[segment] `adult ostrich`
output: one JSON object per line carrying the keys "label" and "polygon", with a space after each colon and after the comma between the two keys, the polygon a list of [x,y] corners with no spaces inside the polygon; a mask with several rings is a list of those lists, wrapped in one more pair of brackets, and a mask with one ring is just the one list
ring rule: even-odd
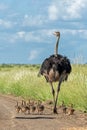
{"label": "adult ostrich", "polygon": [[[43,75],[45,78],[48,83],[49,81],[52,91],[52,92],[54,103],[54,107],[53,112],[57,114],[57,106],[56,108],[57,104],[58,96],[59,95],[61,83],[66,80],[67,80],[69,73],[70,75],[71,70],[71,66],[70,62],[68,58],[59,54],[58,53],[58,47],[60,36],[60,32],[55,32],[54,35],[56,35],[57,39],[55,50],[55,54],[52,55],[44,60],[41,66],[39,73],[39,75]],[[56,82],[59,81],[56,94],[55,96],[55,91],[53,87],[53,82]]]}

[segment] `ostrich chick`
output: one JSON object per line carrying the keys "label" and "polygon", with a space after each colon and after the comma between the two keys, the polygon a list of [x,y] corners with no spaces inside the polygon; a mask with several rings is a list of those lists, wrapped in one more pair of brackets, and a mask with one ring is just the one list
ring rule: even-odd
{"label": "ostrich chick", "polygon": [[68,115],[73,115],[75,110],[73,107],[73,105],[72,103],[68,109]]}
{"label": "ostrich chick", "polygon": [[41,101],[38,101],[37,110],[38,110],[38,114],[42,114],[45,108]]}
{"label": "ostrich chick", "polygon": [[34,105],[34,101],[33,100],[31,107],[33,114],[35,112],[36,108],[35,103]]}
{"label": "ostrich chick", "polygon": [[22,99],[21,110],[24,114],[25,114],[27,111],[29,115],[30,112],[30,108],[29,105],[26,105],[26,102],[23,100]]}
{"label": "ostrich chick", "polygon": [[15,107],[16,112],[19,113],[21,111],[21,107],[18,105],[18,101],[17,100],[17,105]]}
{"label": "ostrich chick", "polygon": [[64,114],[66,114],[67,107],[66,106],[64,103],[64,101],[62,101],[62,105],[59,107],[61,107]]}
{"label": "ostrich chick", "polygon": [[63,109],[62,109],[64,114],[66,114],[67,107],[65,107],[67,106],[63,107]]}

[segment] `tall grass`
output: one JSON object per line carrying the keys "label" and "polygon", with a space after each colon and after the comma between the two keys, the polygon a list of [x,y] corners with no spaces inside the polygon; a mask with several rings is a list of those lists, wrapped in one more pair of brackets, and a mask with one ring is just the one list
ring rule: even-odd
{"label": "tall grass", "polygon": [[[8,66],[0,66],[0,93],[7,94],[11,94],[16,96],[20,96],[24,98],[30,98],[43,100],[47,100],[52,99],[51,89],[49,84],[45,81],[44,77],[37,77],[37,74],[39,70],[39,66],[31,65],[14,65],[10,67]],[[87,65],[72,65],[72,73],[70,74],[67,82],[63,82],[61,86],[61,90],[59,96],[59,105],[63,99],[67,105],[71,103],[73,103],[75,108],[82,110],[87,110]],[[57,89],[56,87],[58,83],[54,83],[55,90],[56,89]]]}

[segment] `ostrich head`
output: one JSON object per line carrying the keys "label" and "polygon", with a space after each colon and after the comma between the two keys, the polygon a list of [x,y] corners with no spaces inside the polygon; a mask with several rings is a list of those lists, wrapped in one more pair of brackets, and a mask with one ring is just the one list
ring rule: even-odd
{"label": "ostrich head", "polygon": [[54,32],[53,34],[57,37],[61,38],[60,37],[60,32]]}

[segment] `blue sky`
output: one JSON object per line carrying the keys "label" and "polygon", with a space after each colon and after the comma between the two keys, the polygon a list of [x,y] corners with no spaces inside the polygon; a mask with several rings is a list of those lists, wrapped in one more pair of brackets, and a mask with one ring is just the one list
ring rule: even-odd
{"label": "blue sky", "polygon": [[31,64],[40,64],[47,57],[54,53],[55,44],[56,42],[56,38],[53,34],[54,31],[60,31],[61,34],[59,46],[59,53],[66,56],[74,63],[87,63],[87,0],[4,0],[0,0],[0,63],[10,63]]}

